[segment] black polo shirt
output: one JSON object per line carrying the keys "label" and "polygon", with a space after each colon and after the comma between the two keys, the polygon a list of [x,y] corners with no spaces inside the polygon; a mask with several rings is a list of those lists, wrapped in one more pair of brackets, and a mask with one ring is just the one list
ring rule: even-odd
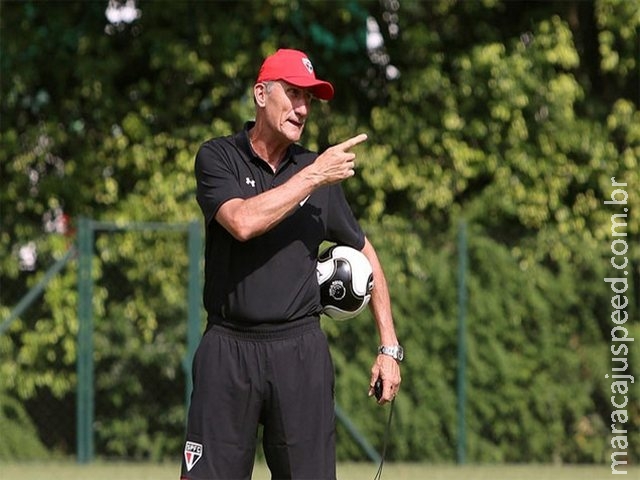
{"label": "black polo shirt", "polygon": [[249,143],[248,131],[254,124],[249,121],[242,131],[234,135],[212,139],[201,145],[196,157],[197,200],[204,214],[206,229],[204,302],[210,323],[226,323],[248,325],[281,323],[319,314],[321,309],[316,267],[319,246],[326,240],[351,246],[359,250],[364,247],[364,235],[347,202],[340,184],[322,187],[313,192],[303,204],[271,230],[246,242],[237,241],[214,218],[222,204],[233,198],[249,198],[283,184],[295,174],[313,162],[318,155],[296,144],[290,145],[285,159],[275,173],[268,164],[255,154]]}

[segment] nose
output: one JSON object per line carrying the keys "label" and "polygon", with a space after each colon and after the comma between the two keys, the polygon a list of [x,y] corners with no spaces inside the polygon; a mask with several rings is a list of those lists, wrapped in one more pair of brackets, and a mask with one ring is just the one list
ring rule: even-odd
{"label": "nose", "polygon": [[303,97],[303,98],[298,101],[294,106],[294,111],[298,117],[303,119],[307,117],[310,111],[311,101]]}

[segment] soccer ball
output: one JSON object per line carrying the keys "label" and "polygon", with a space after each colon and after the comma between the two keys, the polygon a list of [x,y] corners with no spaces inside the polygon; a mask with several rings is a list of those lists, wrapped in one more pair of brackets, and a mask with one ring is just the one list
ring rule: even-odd
{"label": "soccer ball", "polygon": [[318,259],[317,275],[321,293],[321,302],[324,314],[335,320],[344,320],[354,317],[363,311],[369,302],[373,285],[373,273],[371,265],[365,255],[354,248],[342,245],[335,245],[322,252]]}

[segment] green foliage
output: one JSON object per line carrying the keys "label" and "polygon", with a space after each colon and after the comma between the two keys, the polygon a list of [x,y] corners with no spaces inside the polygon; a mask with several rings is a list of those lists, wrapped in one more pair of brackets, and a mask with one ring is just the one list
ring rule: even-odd
{"label": "green foliage", "polygon": [[39,439],[37,430],[24,407],[17,399],[7,394],[5,390],[0,390],[0,428],[3,432],[0,438],[0,460],[9,462],[31,460],[42,460],[48,458],[49,454],[46,448]]}
{"label": "green foliage", "polygon": [[[637,319],[640,252],[631,247],[640,230],[640,186],[637,33],[640,25],[639,0],[580,2],[404,2],[267,0],[260,2],[224,2],[224,8],[207,2],[137,2],[143,15],[131,24],[110,25],[105,17],[106,2],[3,2],[0,17],[1,116],[0,155],[2,226],[0,233],[0,311],[2,319],[74,240],[74,223],[81,214],[98,220],[187,222],[200,216],[194,197],[193,157],[201,141],[237,130],[253,113],[250,87],[262,57],[280,46],[307,50],[319,75],[332,80],[337,92],[333,102],[315,104],[305,135],[305,145],[320,150],[364,130],[371,140],[358,148],[358,175],[344,184],[347,194],[382,260],[390,284],[398,333],[407,351],[389,456],[398,460],[453,461],[456,449],[457,251],[455,240],[460,219],[469,223],[468,392],[469,460],[498,462],[547,461],[603,462],[607,457],[611,405],[604,375],[610,371],[610,291],[602,279],[610,275],[611,214],[616,213],[601,202],[611,196],[611,177],[628,184],[629,316]],[[161,459],[179,453],[184,418],[186,285],[186,242],[183,234],[98,233],[94,257],[95,289],[96,434],[98,455]],[[73,452],[73,407],[76,383],[77,273],[72,265],[51,283],[44,296],[0,338],[1,409],[9,432],[0,447],[14,455],[20,431],[34,439],[31,421],[50,449]],[[366,396],[369,370],[378,339],[369,313],[347,323],[323,322],[332,345],[337,375],[337,401],[368,438],[381,445],[385,413]],[[364,28],[369,15],[378,22],[385,45],[367,52]],[[20,267],[19,250],[31,241],[39,254],[34,272]],[[361,459],[364,455],[340,428],[340,459]],[[631,455],[638,459],[638,433],[630,434]],[[72,222],[68,229],[54,229],[64,212]],[[629,412],[640,411],[637,382]],[[637,375],[637,357],[631,356],[631,371]]]}

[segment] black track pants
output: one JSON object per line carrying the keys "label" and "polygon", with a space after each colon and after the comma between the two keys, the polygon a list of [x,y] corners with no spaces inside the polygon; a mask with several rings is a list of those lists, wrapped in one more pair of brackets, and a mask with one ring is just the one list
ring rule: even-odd
{"label": "black track pants", "polygon": [[334,373],[327,342],[316,318],[277,330],[246,332],[214,325],[205,333],[194,358],[194,389],[192,394],[182,466],[182,478],[196,480],[213,479],[234,480],[251,478],[255,454],[258,424],[264,424],[263,445],[267,463],[274,479],[335,480],[335,465]]}

